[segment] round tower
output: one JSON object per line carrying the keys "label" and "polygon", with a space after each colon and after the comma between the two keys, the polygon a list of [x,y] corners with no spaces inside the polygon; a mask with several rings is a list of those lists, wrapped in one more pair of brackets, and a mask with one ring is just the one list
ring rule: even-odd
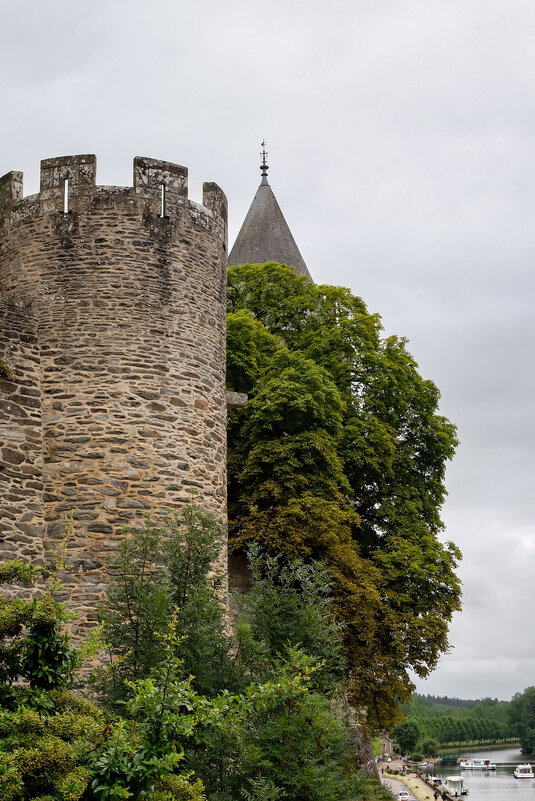
{"label": "round tower", "polygon": [[224,515],[226,498],[225,292],[226,283],[227,207],[225,195],[216,184],[204,183],[202,206],[187,197],[187,168],[142,157],[134,158],[133,188],[96,186],[96,156],[80,155],[45,160],[41,164],[40,193],[23,198],[21,173],[13,172],[0,179],[0,355],[8,367],[0,371],[0,493],[4,497],[0,526],[0,556],[50,558],[62,537],[69,513],[73,513],[74,533],[69,545],[78,572],[66,578],[66,587],[82,627],[90,619],[103,589],[105,560],[117,545],[122,526],[140,521],[145,513],[195,500]]}

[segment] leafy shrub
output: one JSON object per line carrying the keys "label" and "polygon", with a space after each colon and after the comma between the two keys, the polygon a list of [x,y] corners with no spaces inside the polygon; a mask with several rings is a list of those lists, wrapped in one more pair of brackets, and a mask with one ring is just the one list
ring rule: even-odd
{"label": "leafy shrub", "polygon": [[[280,566],[276,560],[253,556],[253,575],[257,586],[240,607],[238,648],[233,657],[233,671],[226,672],[230,655],[215,583],[204,576],[215,541],[203,516],[193,509],[183,539],[146,541],[146,568],[155,580],[152,587],[141,586],[134,576],[126,588],[139,607],[129,623],[143,633],[162,600],[162,629],[153,640],[158,656],[152,665],[139,660],[141,677],[126,678],[121,717],[69,691],[77,655],[61,628],[68,613],[49,593],[27,601],[0,596],[0,641],[2,706],[0,710],[0,800],[5,801],[117,801],[124,798],[145,801],[280,801],[302,797],[310,801],[343,801],[366,798],[370,801],[390,797],[379,784],[357,768],[354,755],[359,744],[337,682],[343,663],[340,653],[339,628],[330,618],[329,591],[322,568],[302,564]],[[224,654],[224,659],[205,666],[204,693],[199,692],[199,680],[188,672],[180,654]],[[0,576],[28,583],[42,573],[22,562],[1,565]],[[125,568],[134,574],[138,555],[127,542]],[[200,644],[187,645],[193,631],[208,638],[209,649]],[[164,545],[167,563],[161,570],[153,544]],[[214,612],[203,629],[203,609]],[[240,686],[237,693],[229,685],[229,677]]]}
{"label": "leafy shrub", "polygon": [[123,703],[128,695],[128,682],[145,678],[161,663],[164,651],[162,638],[175,609],[180,620],[180,635],[176,647],[176,656],[183,662],[185,675],[193,675],[193,685],[198,691],[212,696],[224,688],[238,689],[237,672],[231,653],[232,641],[225,633],[225,611],[221,602],[222,575],[213,570],[213,563],[221,551],[224,529],[214,514],[193,503],[180,510],[168,510],[161,526],[154,526],[149,519],[143,529],[128,530],[110,567],[112,576],[101,613],[102,637],[108,648],[109,666],[93,678],[105,704],[113,706],[116,702]]}
{"label": "leafy shrub", "polygon": [[[62,630],[63,622],[69,617],[63,605],[56,602],[49,592],[29,600],[8,597],[7,593],[0,593],[0,690],[2,694],[2,707],[0,711],[0,800],[5,801],[106,801],[130,798],[164,801],[180,799],[195,801],[202,799],[202,785],[183,776],[162,784],[164,777],[173,772],[182,755],[174,737],[168,736],[161,744],[154,739],[156,730],[164,724],[149,713],[164,714],[167,688],[159,685],[157,675],[152,680],[152,691],[133,685],[133,706],[128,710],[131,720],[117,719],[89,701],[68,691],[79,656]],[[19,560],[0,565],[0,580],[18,581],[28,585],[44,572]],[[177,684],[184,695],[189,691],[189,682],[185,680]],[[183,713],[180,720],[184,725],[188,719]],[[153,696],[160,699],[159,706]]]}

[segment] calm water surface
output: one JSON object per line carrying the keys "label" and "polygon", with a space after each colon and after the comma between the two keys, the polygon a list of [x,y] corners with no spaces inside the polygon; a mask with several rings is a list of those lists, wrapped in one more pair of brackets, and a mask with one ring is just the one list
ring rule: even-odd
{"label": "calm water surface", "polygon": [[[452,775],[462,775],[466,786],[470,792],[466,801],[510,801],[535,801],[535,779],[514,779],[513,772],[515,764],[523,762],[529,762],[535,767],[535,755],[525,756],[518,749],[472,753],[466,755],[475,758],[488,759],[497,764],[497,771],[486,772],[479,770],[461,770],[456,766],[440,766],[436,773],[443,778]],[[499,763],[513,763],[502,767]]]}

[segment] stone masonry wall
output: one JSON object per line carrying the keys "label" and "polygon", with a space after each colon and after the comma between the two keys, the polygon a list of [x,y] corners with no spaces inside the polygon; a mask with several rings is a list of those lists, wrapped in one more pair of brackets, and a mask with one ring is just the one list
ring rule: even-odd
{"label": "stone masonry wall", "polygon": [[[131,188],[97,187],[95,156],[74,156],[42,161],[40,194],[22,198],[22,173],[10,173],[0,180],[0,293],[5,309],[32,309],[25,319],[4,311],[4,342],[0,344],[0,356],[12,361],[21,340],[26,349],[21,355],[33,365],[34,373],[15,363],[15,382],[1,382],[0,415],[8,413],[0,422],[0,447],[10,484],[0,517],[8,528],[7,541],[50,559],[63,535],[67,517],[72,510],[76,529],[69,545],[76,570],[64,579],[71,604],[79,612],[78,628],[89,625],[106,579],[103,563],[116,546],[123,526],[140,522],[146,513],[196,500],[224,516],[226,497],[225,312],[226,260],[226,197],[215,184],[204,184],[203,207],[187,198],[187,170],[177,165],[145,158],[134,159],[134,184]],[[13,400],[32,397],[31,432],[25,418],[17,418]],[[19,490],[14,472],[35,471]],[[226,552],[219,566],[226,569]]]}
{"label": "stone masonry wall", "polygon": [[17,305],[0,299],[0,353],[7,368],[0,369],[0,559],[24,557],[43,563],[43,543],[44,516],[42,475],[43,471],[40,375],[36,321],[33,306],[25,304]]}

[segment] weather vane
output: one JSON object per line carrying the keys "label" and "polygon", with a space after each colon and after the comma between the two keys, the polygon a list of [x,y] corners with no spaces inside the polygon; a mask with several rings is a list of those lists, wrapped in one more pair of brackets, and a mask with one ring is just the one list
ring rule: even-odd
{"label": "weather vane", "polygon": [[262,149],[261,153],[262,161],[260,168],[262,177],[267,177],[267,171],[269,168],[266,160],[268,155],[265,149],[266,144],[264,139],[261,144]]}

